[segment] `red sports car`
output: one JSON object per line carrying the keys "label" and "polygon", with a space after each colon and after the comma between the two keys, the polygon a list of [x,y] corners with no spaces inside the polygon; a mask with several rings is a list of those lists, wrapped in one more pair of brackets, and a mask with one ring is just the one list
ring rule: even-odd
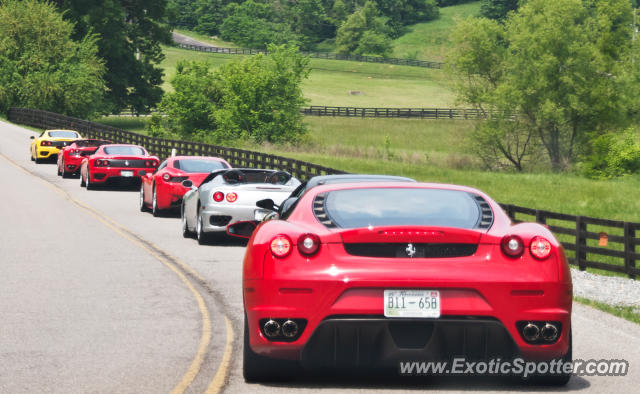
{"label": "red sports car", "polygon": [[160,166],[155,173],[148,172],[142,177],[142,181],[140,193],[140,210],[144,211],[150,208],[154,216],[158,215],[160,211],[180,206],[181,204],[183,195],[190,189],[182,185],[182,181],[190,179],[194,185],[199,185],[212,171],[222,169],[231,168],[228,162],[221,158],[213,157],[177,156],[166,159]]}
{"label": "red sports car", "polygon": [[75,141],[70,145],[65,147],[57,154],[57,162],[58,174],[64,178],[65,178],[71,175],[75,175],[79,173],[81,164],[84,157],[89,156],[96,152],[99,146],[107,144],[111,144],[111,141],[95,139],[84,139]]}
{"label": "red sports car", "polygon": [[[250,238],[243,263],[243,290],[245,319],[243,368],[246,381],[259,381],[291,373],[293,364],[314,370],[326,368],[374,370],[392,368],[397,372],[400,361],[451,361],[454,356],[468,360],[519,359],[530,361],[571,360],[571,322],[572,286],[569,268],[562,246],[545,226],[534,223],[514,224],[496,202],[477,189],[453,185],[398,182],[370,182],[320,185],[305,191],[287,217],[261,223]],[[539,376],[546,383],[565,384],[571,375],[565,374]]]}
{"label": "red sports car", "polygon": [[156,156],[152,156],[141,146],[125,144],[110,144],[100,146],[93,155],[84,158],[81,165],[80,174],[81,185],[91,189],[97,184],[103,184],[110,180],[118,180],[139,179],[147,173],[155,171],[159,164],[159,160]]}

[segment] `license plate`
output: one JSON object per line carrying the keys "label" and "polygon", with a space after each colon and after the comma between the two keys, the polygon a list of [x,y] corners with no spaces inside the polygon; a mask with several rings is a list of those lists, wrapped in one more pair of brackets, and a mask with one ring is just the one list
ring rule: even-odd
{"label": "license plate", "polygon": [[133,177],[133,171],[123,171],[125,170],[121,171],[121,176],[126,177]]}
{"label": "license plate", "polygon": [[438,290],[384,290],[384,313],[385,317],[401,317],[424,318],[439,318],[441,313],[440,295]]}

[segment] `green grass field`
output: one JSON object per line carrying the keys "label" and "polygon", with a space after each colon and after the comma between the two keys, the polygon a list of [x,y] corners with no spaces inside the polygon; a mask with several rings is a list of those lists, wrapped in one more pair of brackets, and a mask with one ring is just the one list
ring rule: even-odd
{"label": "green grass field", "polygon": [[395,40],[393,44],[394,49],[393,56],[400,58],[410,58],[414,57],[417,59],[437,61],[445,61],[447,52],[450,47],[449,36],[451,31],[455,26],[456,19],[465,17],[478,15],[480,10],[480,1],[440,8],[440,16],[438,20],[423,23],[419,23],[408,27],[408,32]]}
{"label": "green grass field", "polygon": [[[310,105],[374,107],[454,107],[455,95],[451,90],[445,73],[441,70],[383,64],[315,59],[311,59],[311,73],[309,78],[303,82],[303,92]],[[230,61],[238,61],[244,57],[239,55],[214,54],[187,50],[171,47],[164,47],[165,58],[161,65],[165,72],[164,91],[171,91],[170,79],[175,75],[175,67],[179,60],[193,60],[210,62],[214,68]],[[350,91],[359,91],[363,94],[350,94]]]}

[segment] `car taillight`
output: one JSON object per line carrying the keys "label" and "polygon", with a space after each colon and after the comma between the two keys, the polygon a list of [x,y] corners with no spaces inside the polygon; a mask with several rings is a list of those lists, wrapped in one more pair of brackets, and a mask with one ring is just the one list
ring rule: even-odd
{"label": "car taillight", "polygon": [[95,166],[102,166],[104,167],[109,166],[110,163],[109,160],[103,159],[99,159],[95,161]]}
{"label": "car taillight", "polygon": [[543,260],[549,257],[551,253],[551,243],[546,239],[542,237],[536,236],[531,240],[530,247],[530,251],[532,256],[540,260]]}
{"label": "car taillight", "polygon": [[273,255],[279,258],[283,258],[290,254],[292,246],[291,240],[288,236],[284,235],[278,235],[273,238],[270,244],[270,248]]}
{"label": "car taillight", "polygon": [[40,145],[43,146],[51,146],[54,144],[50,141],[41,141]]}
{"label": "car taillight", "polygon": [[77,149],[73,149],[71,153],[75,155],[77,155],[81,152]]}
{"label": "car taillight", "polygon": [[148,160],[144,162],[146,168],[147,167],[151,167],[152,163],[152,161]]}
{"label": "car taillight", "polygon": [[220,202],[224,199],[224,195],[223,193],[218,191],[213,194],[213,197],[214,201],[219,202]]}
{"label": "car taillight", "polygon": [[314,234],[302,234],[298,239],[297,246],[300,253],[305,256],[311,256],[317,253],[320,247],[320,240],[318,236]]}
{"label": "car taillight", "polygon": [[237,199],[237,194],[233,192],[229,193],[226,196],[227,201],[231,203],[235,202]]}
{"label": "car taillight", "polygon": [[501,248],[504,254],[511,258],[515,258],[519,257],[523,254],[524,250],[524,244],[522,240],[519,236],[515,235],[508,235],[503,237],[501,243]]}
{"label": "car taillight", "polygon": [[162,180],[169,181],[171,177],[170,174],[166,173],[164,174],[163,174],[162,178],[164,179]]}

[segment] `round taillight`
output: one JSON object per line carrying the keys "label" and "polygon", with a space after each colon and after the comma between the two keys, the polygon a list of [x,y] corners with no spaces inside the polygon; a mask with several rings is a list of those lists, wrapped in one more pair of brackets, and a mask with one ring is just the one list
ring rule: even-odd
{"label": "round taillight", "polygon": [[536,236],[531,240],[530,249],[532,256],[540,260],[548,258],[551,253],[551,243],[546,239],[542,237]]}
{"label": "round taillight", "polygon": [[273,238],[270,244],[270,248],[272,253],[275,257],[283,258],[290,254],[292,247],[291,239],[285,235],[278,235]]}
{"label": "round taillight", "polygon": [[235,202],[237,199],[237,194],[233,192],[226,194],[226,200],[231,203]]}
{"label": "round taillight", "polygon": [[164,179],[162,180],[169,181],[171,177],[168,173],[164,173],[166,174],[163,174],[162,178]]}
{"label": "round taillight", "polygon": [[224,199],[224,195],[223,193],[218,191],[213,194],[213,197],[214,201],[219,202],[220,202]]}
{"label": "round taillight", "polygon": [[146,160],[148,161],[144,161],[146,162],[144,163],[146,167],[150,167],[152,163],[153,162]]}
{"label": "round taillight", "polygon": [[314,234],[302,234],[298,239],[297,246],[299,251],[302,255],[309,256],[313,255],[319,251],[320,245],[320,240],[318,236]]}
{"label": "round taillight", "polygon": [[524,250],[524,244],[522,240],[519,236],[515,235],[508,235],[502,238],[501,244],[501,248],[504,254],[511,258],[515,258],[519,257],[523,254]]}
{"label": "round taillight", "polygon": [[104,166],[108,166],[110,163],[110,161],[105,159],[105,160],[102,161],[102,165]]}
{"label": "round taillight", "polygon": [[95,163],[96,166],[101,166],[102,164],[102,160],[96,160]]}
{"label": "round taillight", "polygon": [[159,161],[154,161],[156,160],[152,161],[152,165],[153,167],[157,167],[159,163],[157,162]]}

